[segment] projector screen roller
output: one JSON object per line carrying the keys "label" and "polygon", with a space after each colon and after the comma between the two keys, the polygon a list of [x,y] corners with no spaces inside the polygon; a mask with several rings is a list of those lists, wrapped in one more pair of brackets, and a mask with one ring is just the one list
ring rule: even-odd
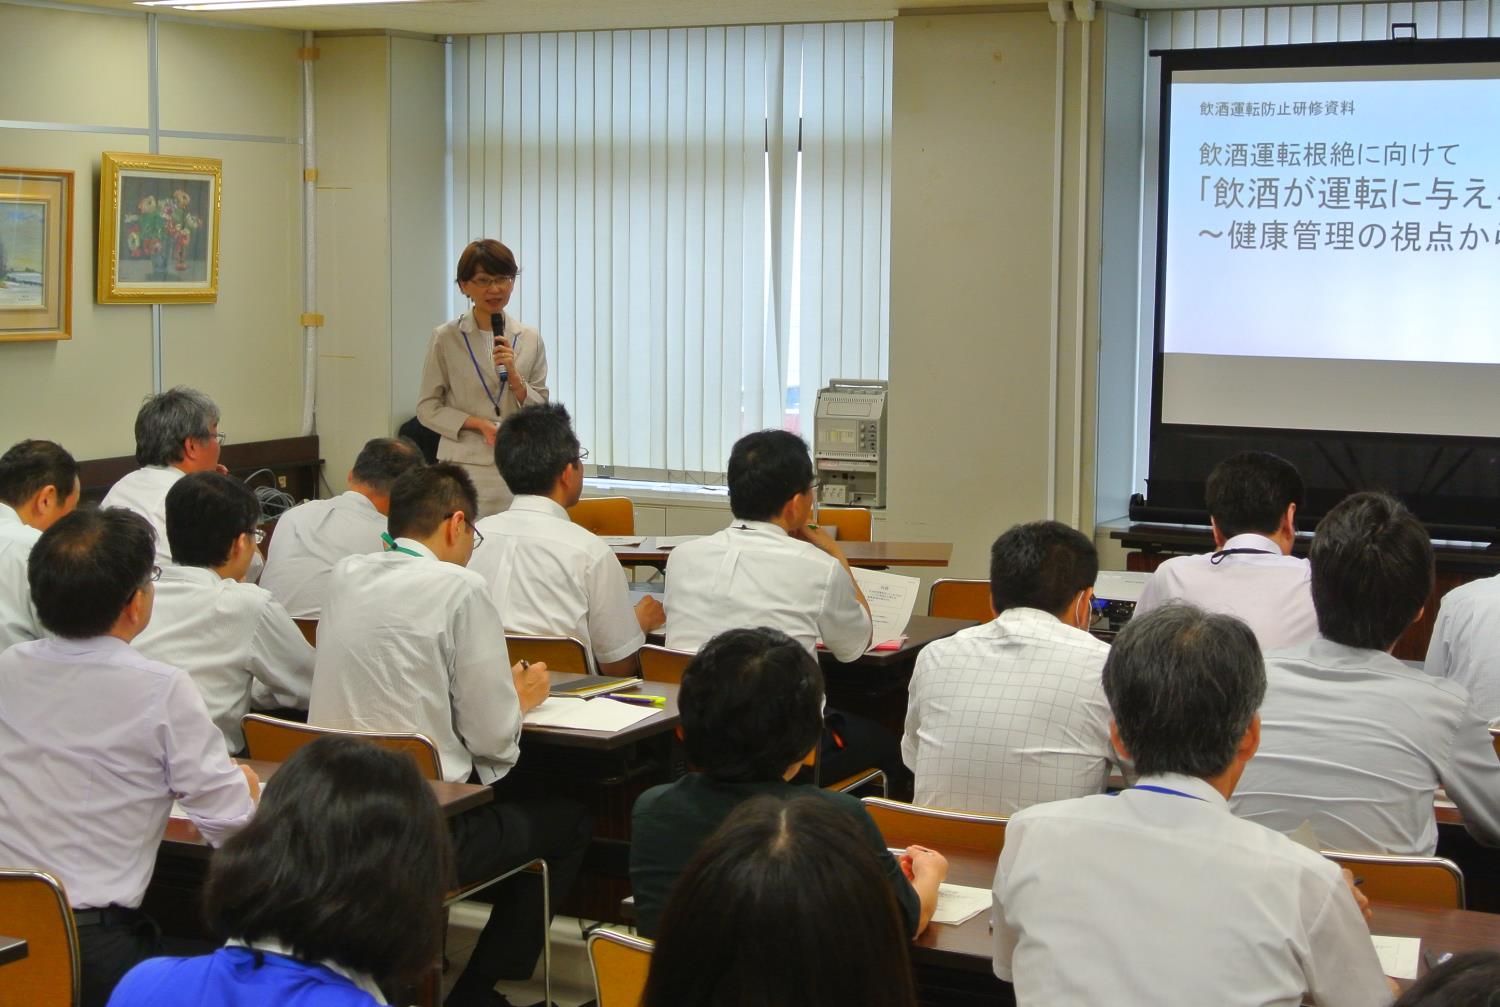
{"label": "projector screen roller", "polygon": [[1500,435],[1500,65],[1475,63],[1177,70],[1169,81],[1164,230],[1160,235],[1158,417],[1160,424],[1494,438]]}

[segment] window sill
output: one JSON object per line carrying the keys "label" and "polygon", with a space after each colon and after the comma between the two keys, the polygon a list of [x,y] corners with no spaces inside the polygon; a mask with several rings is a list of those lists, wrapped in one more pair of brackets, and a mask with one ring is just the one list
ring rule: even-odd
{"label": "window sill", "polygon": [[594,477],[585,477],[585,490],[587,495],[616,495],[627,496],[639,504],[663,504],[697,506],[715,509],[728,509],[727,487],[640,480]]}

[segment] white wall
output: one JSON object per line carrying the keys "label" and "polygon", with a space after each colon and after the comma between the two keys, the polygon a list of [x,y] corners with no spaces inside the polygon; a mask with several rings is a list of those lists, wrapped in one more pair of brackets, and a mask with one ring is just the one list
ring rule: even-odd
{"label": "white wall", "polygon": [[[215,156],[223,161],[220,292],[217,304],[162,306],[163,382],[195,384],[220,402],[224,429],[236,442],[296,435],[300,416],[300,68],[296,33],[192,25],[158,19],[159,128],[192,135],[160,138],[161,153]],[[150,148],[149,32],[147,16],[129,11],[115,14],[0,4],[0,120],[26,125],[0,128],[0,165],[75,171],[72,340],[58,342],[0,344],[0,448],[24,437],[55,438],[81,459],[133,453],[132,421],[142,398],[153,390],[151,306],[94,304],[99,154],[104,151],[147,152]]]}

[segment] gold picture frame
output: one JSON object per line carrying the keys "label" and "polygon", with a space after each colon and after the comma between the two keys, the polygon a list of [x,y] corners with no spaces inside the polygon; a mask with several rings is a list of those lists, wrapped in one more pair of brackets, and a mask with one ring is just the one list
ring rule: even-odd
{"label": "gold picture frame", "polygon": [[71,339],[72,261],[74,175],[72,171],[0,167],[0,342],[64,340]]}
{"label": "gold picture frame", "polygon": [[211,303],[217,301],[218,287],[222,161],[211,158],[115,152],[104,152],[101,160],[97,303],[105,304],[138,303]]}

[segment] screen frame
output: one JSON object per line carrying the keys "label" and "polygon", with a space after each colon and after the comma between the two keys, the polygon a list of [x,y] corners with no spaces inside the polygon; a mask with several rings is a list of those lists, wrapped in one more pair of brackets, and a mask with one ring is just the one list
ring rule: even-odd
{"label": "screen frame", "polygon": [[[1159,476],[1158,456],[1181,448],[1187,441],[1208,438],[1244,439],[1243,450],[1264,449],[1263,442],[1295,440],[1323,448],[1324,444],[1356,443],[1377,448],[1384,444],[1403,450],[1431,448],[1435,456],[1454,449],[1482,448],[1500,458],[1500,438],[1466,436],[1163,423],[1162,417],[1165,344],[1165,311],[1172,96],[1173,77],[1179,72],[1194,71],[1493,63],[1500,78],[1500,38],[1426,40],[1411,39],[1191,49],[1152,49],[1148,55],[1160,58],[1156,256],[1152,312],[1152,377],[1146,495],[1131,498],[1131,520],[1207,525],[1209,518],[1203,494],[1208,472],[1196,484],[1173,480],[1171,491],[1152,493],[1152,483],[1161,489],[1167,481]],[[1476,521],[1474,515],[1442,497],[1396,492],[1437,537],[1500,542],[1500,505],[1492,518]],[[1309,530],[1326,512],[1325,507],[1300,507],[1297,527]]]}

